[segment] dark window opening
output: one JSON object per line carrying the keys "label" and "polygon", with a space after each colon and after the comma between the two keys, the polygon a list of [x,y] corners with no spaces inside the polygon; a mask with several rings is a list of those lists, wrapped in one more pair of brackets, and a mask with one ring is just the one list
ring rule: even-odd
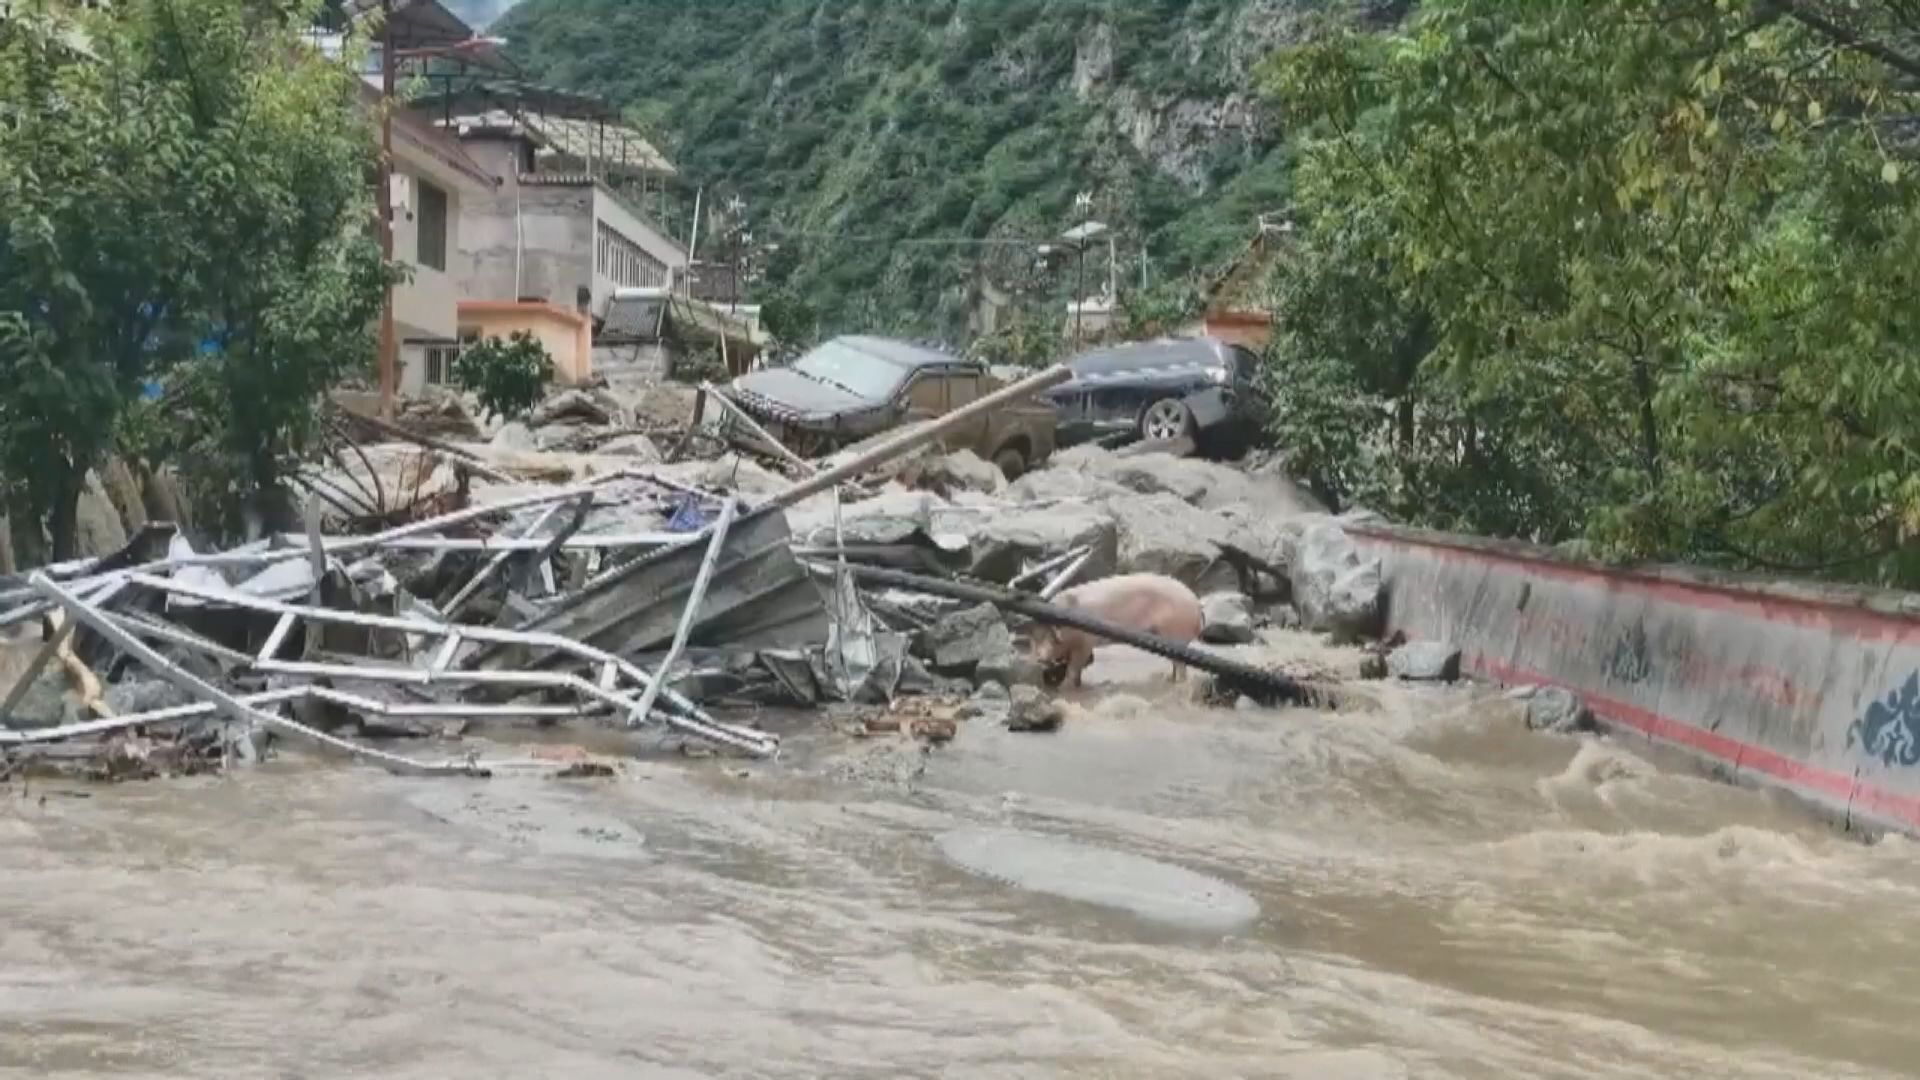
{"label": "dark window opening", "polygon": [[417,218],[417,233],[418,249],[416,262],[420,265],[444,272],[447,264],[447,227],[448,209],[446,192],[425,181],[417,183],[419,195],[419,210]]}

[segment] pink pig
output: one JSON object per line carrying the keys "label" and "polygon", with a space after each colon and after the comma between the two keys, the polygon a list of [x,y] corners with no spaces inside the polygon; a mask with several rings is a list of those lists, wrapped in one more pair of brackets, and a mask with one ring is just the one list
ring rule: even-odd
{"label": "pink pig", "polygon": [[[1194,592],[1178,580],[1159,574],[1137,573],[1104,578],[1068,589],[1054,597],[1054,604],[1075,608],[1126,628],[1149,632],[1185,644],[1197,639],[1204,622],[1201,605]],[[1031,633],[1037,659],[1050,669],[1064,662],[1066,667],[1062,688],[1079,688],[1083,669],[1092,661],[1094,649],[1107,642],[1075,627],[1036,625]],[[1175,660],[1170,679],[1177,682],[1183,679],[1186,665]]]}

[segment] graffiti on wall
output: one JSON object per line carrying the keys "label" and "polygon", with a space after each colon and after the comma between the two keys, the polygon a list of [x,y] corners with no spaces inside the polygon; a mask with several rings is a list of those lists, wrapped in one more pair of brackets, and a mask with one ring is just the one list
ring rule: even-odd
{"label": "graffiti on wall", "polygon": [[1616,639],[1606,664],[1607,674],[1617,681],[1628,684],[1638,684],[1647,681],[1654,673],[1643,623],[1637,619],[1632,627]]}
{"label": "graffiti on wall", "polygon": [[1897,689],[1890,691],[1884,699],[1872,702],[1861,716],[1847,730],[1847,743],[1849,750],[1857,745],[1887,766],[1911,767],[1920,763],[1920,671],[1914,671]]}

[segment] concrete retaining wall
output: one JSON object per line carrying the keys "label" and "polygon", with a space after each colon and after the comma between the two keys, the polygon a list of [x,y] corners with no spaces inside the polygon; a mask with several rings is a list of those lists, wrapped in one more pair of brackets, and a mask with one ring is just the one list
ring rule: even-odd
{"label": "concrete retaining wall", "polygon": [[1499,682],[1566,686],[1582,695],[1601,723],[1619,734],[1634,733],[1693,754],[1724,776],[1795,791],[1846,825],[1920,833],[1920,596],[1753,580],[1668,567],[1620,569],[1561,559],[1541,548],[1405,529],[1370,526],[1348,528],[1382,563],[1389,594],[1388,626],[1413,638],[1450,640],[1461,648],[1466,669]]}

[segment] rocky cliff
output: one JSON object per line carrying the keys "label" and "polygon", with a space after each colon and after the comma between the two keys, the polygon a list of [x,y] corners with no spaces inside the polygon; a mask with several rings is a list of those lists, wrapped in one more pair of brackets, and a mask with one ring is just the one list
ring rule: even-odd
{"label": "rocky cliff", "polygon": [[[828,329],[853,327],[957,335],[980,277],[1038,309],[1066,298],[1079,267],[1036,265],[1034,247],[1077,221],[1076,194],[1090,195],[1092,216],[1115,227],[1122,282],[1138,283],[1144,253],[1148,278],[1163,281],[1217,264],[1245,241],[1256,215],[1285,201],[1284,124],[1256,96],[1258,64],[1327,8],[1379,18],[1383,5],[1331,0],[923,0],[779,0],[688,4],[675,0],[527,0],[494,27],[536,79],[609,95],[664,144],[682,170],[686,188],[670,213],[684,215],[694,189],[744,199],[743,216],[771,285],[786,284],[821,310]],[[1104,276],[1107,252],[1101,251],[1088,277]]]}

